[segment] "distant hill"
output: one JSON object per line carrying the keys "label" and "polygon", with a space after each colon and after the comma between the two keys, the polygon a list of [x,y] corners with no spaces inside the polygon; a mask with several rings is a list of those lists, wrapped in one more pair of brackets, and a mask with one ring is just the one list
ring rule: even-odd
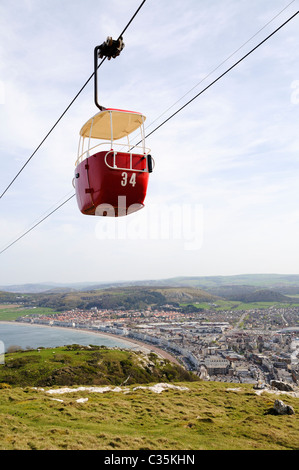
{"label": "distant hill", "polygon": [[297,288],[299,293],[299,274],[290,275],[278,274],[245,274],[241,275],[221,276],[204,276],[184,277],[170,278],[163,281],[169,285],[175,285],[180,286],[187,285],[204,289],[230,285],[231,286],[240,286],[245,285],[249,286],[273,288],[289,287],[293,287]]}
{"label": "distant hill", "polygon": [[0,290],[0,303],[6,303],[6,302],[10,303],[14,302],[16,303],[21,300],[23,301],[24,300],[19,294],[12,292],[8,292]]}
{"label": "distant hill", "polygon": [[29,293],[27,294],[40,293],[50,291],[50,292],[59,290],[65,292],[72,290],[78,291],[83,290],[86,288],[90,288],[95,283],[86,283],[75,283],[71,284],[65,283],[38,283],[20,284],[14,285],[0,286],[0,290],[7,292],[18,293]]}
{"label": "distant hill", "polygon": [[218,297],[203,290],[198,288],[192,287],[170,287],[164,286],[166,287],[153,287],[151,290],[162,294],[168,302],[211,302],[218,299]]}
{"label": "distant hill", "polygon": [[251,275],[194,277],[180,277],[169,279],[148,281],[109,283],[111,284],[80,283],[64,285],[54,284],[28,284],[21,286],[10,286],[10,292],[0,291],[0,303],[12,302],[18,303],[22,302],[29,306],[48,308],[58,311],[68,310],[76,308],[87,309],[94,307],[102,309],[144,310],[149,307],[156,308],[176,308],[185,313],[201,311],[202,307],[196,305],[196,303],[208,302],[212,303],[220,299],[244,302],[286,302],[299,301],[291,296],[299,295],[299,275],[259,274]]}
{"label": "distant hill", "polygon": [[178,307],[180,303],[192,304],[196,302],[211,302],[219,298],[218,297],[203,290],[189,287],[162,287],[134,286],[129,287],[123,287],[81,291],[61,292],[53,291],[30,295],[31,304],[38,307],[45,307],[60,311],[74,309],[74,308],[87,309],[94,307],[102,309],[119,309],[128,310],[132,309],[139,310],[145,309],[150,306],[154,308],[160,308],[167,305]]}
{"label": "distant hill", "polygon": [[298,299],[292,299],[291,295],[297,293],[295,292],[290,293],[287,289],[285,293],[291,296],[284,295],[283,290],[279,288],[275,289],[257,289],[256,286],[240,285],[224,285],[217,287],[211,288],[207,288],[207,291],[212,294],[224,299],[233,301],[250,302],[287,302],[298,301]]}
{"label": "distant hill", "polygon": [[226,297],[230,300],[236,300],[247,303],[254,302],[284,302],[291,303],[292,299],[283,295],[278,292],[268,289],[263,289],[259,290],[255,290],[248,292],[241,292],[232,294]]}
{"label": "distant hill", "polygon": [[191,287],[204,290],[208,290],[226,286],[250,286],[258,288],[266,288],[278,290],[289,290],[294,294],[299,293],[299,274],[285,275],[287,274],[241,274],[243,275],[219,276],[186,276],[155,280],[131,281],[99,282],[57,283],[40,283],[0,286],[0,290],[8,292],[23,293],[40,293],[48,291],[54,292],[59,289],[64,292],[73,291],[91,291],[107,288],[113,288],[136,287],[141,286],[162,288],[163,287]]}

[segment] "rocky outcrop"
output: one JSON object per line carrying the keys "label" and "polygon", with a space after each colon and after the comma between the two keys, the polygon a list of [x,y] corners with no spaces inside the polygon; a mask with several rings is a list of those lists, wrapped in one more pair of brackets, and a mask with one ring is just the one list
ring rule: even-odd
{"label": "rocky outcrop", "polygon": [[284,414],[290,415],[295,414],[293,407],[289,405],[286,405],[283,401],[276,399],[274,404],[273,411],[276,413],[274,414],[282,415],[286,415]]}
{"label": "rocky outcrop", "polygon": [[292,385],[288,383],[282,382],[283,381],[272,380],[270,383],[271,387],[280,391],[290,392],[294,391],[294,389]]}

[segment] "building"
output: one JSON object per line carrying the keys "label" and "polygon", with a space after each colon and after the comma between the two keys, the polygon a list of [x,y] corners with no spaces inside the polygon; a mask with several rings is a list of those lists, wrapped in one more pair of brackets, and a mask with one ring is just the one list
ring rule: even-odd
{"label": "building", "polygon": [[204,363],[209,375],[225,375],[229,372],[228,371],[230,364],[229,360],[226,359],[222,357],[216,355],[212,355],[205,358]]}

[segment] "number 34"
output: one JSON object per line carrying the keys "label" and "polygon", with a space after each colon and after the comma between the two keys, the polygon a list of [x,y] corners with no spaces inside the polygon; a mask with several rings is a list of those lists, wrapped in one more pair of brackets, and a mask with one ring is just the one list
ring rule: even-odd
{"label": "number 34", "polygon": [[128,182],[128,174],[127,172],[123,172],[122,175],[121,185],[124,186],[125,186],[129,183],[130,184],[134,187],[136,184],[136,173],[133,173]]}

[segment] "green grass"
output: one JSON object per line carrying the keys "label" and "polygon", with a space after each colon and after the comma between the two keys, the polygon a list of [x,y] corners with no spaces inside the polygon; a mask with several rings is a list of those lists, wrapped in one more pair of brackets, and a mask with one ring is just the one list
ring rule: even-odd
{"label": "green grass", "polygon": [[[63,395],[47,395],[47,389],[41,390],[14,388],[0,389],[0,450],[34,449],[39,450],[53,449],[82,450],[87,449],[132,450],[298,450],[298,399],[287,397],[283,400],[295,408],[296,415],[277,416],[270,413],[276,396],[270,395],[256,396],[251,386],[239,385],[240,391],[230,391],[233,385],[211,382],[176,383],[188,388],[188,390],[170,390],[157,394],[149,390],[133,390],[133,385],[127,387],[128,392],[89,393],[84,391],[68,393]],[[89,398],[86,403],[77,403],[78,398]]]}
{"label": "green grass", "polygon": [[[136,352],[94,346],[90,348],[75,345],[68,347],[17,352],[5,355],[5,364],[0,366],[0,450],[97,450],[299,450],[298,398],[268,394],[256,395],[252,385],[196,381],[185,371],[189,380],[183,379],[177,369],[154,354],[146,355]],[[276,398],[280,398],[295,409],[295,415],[277,416],[271,412]],[[110,387],[121,386],[121,391],[99,393],[74,390],[84,384]],[[183,386],[185,390],[174,388],[157,394],[147,388],[153,383],[164,382],[177,386]],[[66,385],[72,389],[63,395],[46,393]],[[141,382],[146,389],[133,389]],[[85,403],[77,403],[78,398],[88,398]],[[52,383],[47,385],[48,378],[52,376]],[[130,376],[126,384],[121,383]]]}
{"label": "green grass", "polygon": [[13,321],[22,316],[29,315],[49,315],[57,313],[59,313],[50,308],[44,308],[40,307],[34,308],[25,308],[21,306],[13,305],[1,305],[0,303],[0,321]]}
{"label": "green grass", "polygon": [[180,366],[163,359],[154,354],[145,355],[139,351],[111,349],[101,346],[88,346],[71,345],[56,348],[20,351],[5,354],[4,365],[0,366],[0,382],[15,386],[43,387],[43,386],[84,384],[93,385],[119,385],[126,380],[128,384],[137,383],[147,383],[153,381],[193,380],[197,378],[188,372]]}

